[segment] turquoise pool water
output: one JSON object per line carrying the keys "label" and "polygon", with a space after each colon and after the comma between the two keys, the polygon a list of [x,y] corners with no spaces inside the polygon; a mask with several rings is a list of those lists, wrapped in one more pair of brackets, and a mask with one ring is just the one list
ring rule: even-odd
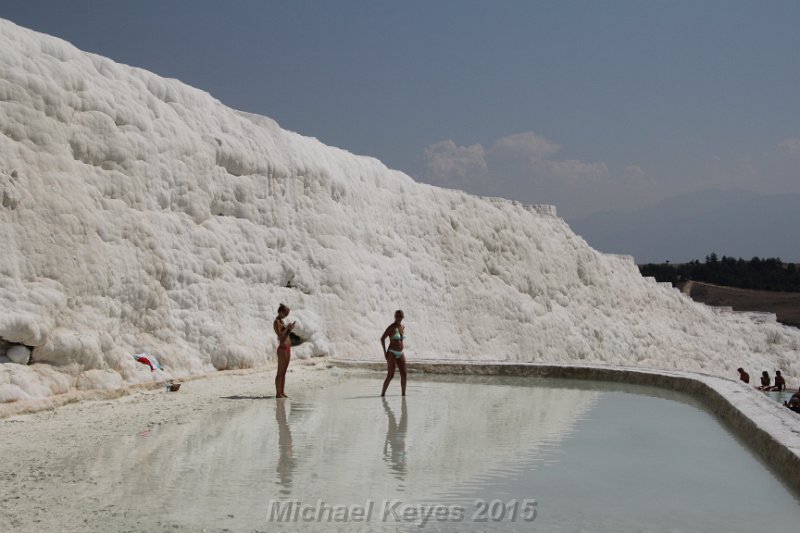
{"label": "turquoise pool water", "polygon": [[782,404],[788,401],[797,390],[793,388],[794,389],[790,389],[782,391],[770,391],[763,393],[767,396],[777,402]]}
{"label": "turquoise pool water", "polygon": [[[377,398],[383,375],[368,374],[325,389],[299,391],[295,400],[220,398],[231,405],[225,416],[201,417],[194,422],[108,443],[96,455],[71,458],[69,466],[97,473],[98,485],[73,487],[90,521],[102,519],[110,530],[229,531],[377,530],[389,531],[696,532],[794,531],[800,521],[800,500],[781,480],[696,401],[684,396],[638,386],[527,378],[410,376],[408,397]],[[114,516],[98,514],[90,505],[96,500],[115,509]]]}

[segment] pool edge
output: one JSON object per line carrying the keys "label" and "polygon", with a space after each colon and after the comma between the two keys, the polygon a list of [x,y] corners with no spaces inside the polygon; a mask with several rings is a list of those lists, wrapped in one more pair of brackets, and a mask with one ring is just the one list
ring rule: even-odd
{"label": "pool edge", "polygon": [[[442,374],[460,374],[526,376],[616,382],[652,386],[688,394],[702,402],[765,461],[787,485],[800,493],[800,416],[759,392],[753,387],[740,382],[693,372],[592,365],[492,362],[466,362],[425,360],[409,362],[409,371]],[[385,362],[341,359],[328,359],[334,366],[385,370]]]}

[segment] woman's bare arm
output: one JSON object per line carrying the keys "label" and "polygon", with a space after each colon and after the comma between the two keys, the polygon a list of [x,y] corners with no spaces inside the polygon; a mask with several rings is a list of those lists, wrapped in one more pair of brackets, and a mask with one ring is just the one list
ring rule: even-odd
{"label": "woman's bare arm", "polygon": [[273,324],[274,329],[278,337],[280,344],[283,344],[294,326],[294,321],[288,325],[283,325],[277,318]]}
{"label": "woman's bare arm", "polygon": [[385,339],[389,337],[390,335],[390,331],[392,327],[393,323],[392,325],[388,326],[381,337],[382,353],[383,351],[384,356],[386,356],[388,352],[387,353],[387,349],[385,345]]}

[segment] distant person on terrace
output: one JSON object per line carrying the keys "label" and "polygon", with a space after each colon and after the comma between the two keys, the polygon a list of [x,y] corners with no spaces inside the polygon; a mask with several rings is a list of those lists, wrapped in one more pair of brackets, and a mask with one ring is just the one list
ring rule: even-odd
{"label": "distant person on terrace", "polygon": [[794,393],[788,402],[784,402],[784,405],[793,411],[800,413],[800,389],[799,387],[798,392]]}
{"label": "distant person on terrace", "polygon": [[737,370],[739,374],[739,378],[742,382],[747,383],[749,384],[750,378],[749,374],[742,368],[741,367],[737,369]]}
{"label": "distant person on terrace", "polygon": [[761,385],[757,388],[760,390],[767,390],[771,387],[770,382],[770,377],[767,371],[763,371],[760,380]]}
{"label": "distant person on terrace", "polygon": [[[404,314],[402,310],[395,311],[395,319],[393,323],[388,326],[381,337],[382,350],[387,363],[387,375],[384,382],[381,394],[383,398],[394,375],[395,367],[397,367],[400,372],[402,396],[406,396],[406,386],[407,378],[406,359],[404,355],[404,327],[402,324]],[[386,348],[385,342],[388,337],[390,346]]]}
{"label": "distant person on terrace", "polygon": [[777,370],[775,375],[774,382],[774,386],[770,389],[776,391],[783,391],[786,386],[785,381],[782,375],[780,370]]}

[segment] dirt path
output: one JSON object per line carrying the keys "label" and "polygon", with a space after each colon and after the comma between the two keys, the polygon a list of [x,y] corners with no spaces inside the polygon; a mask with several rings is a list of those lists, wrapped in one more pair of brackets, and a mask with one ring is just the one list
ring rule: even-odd
{"label": "dirt path", "polygon": [[681,288],[682,292],[690,295],[693,300],[713,306],[723,306],[730,307],[737,311],[745,311],[766,312],[775,314],[779,322],[791,326],[800,327],[800,293],[753,290],[721,286],[695,281],[688,281]]}

